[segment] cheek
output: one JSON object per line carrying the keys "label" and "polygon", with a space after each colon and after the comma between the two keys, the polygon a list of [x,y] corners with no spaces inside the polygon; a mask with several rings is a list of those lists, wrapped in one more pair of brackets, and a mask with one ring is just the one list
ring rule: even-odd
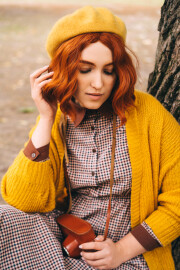
{"label": "cheek", "polygon": [[88,83],[88,76],[82,75],[84,76],[80,76],[80,74],[77,79],[78,84],[78,88],[82,88],[81,89],[86,87],[86,86]]}
{"label": "cheek", "polygon": [[116,80],[116,78],[112,78],[108,80],[107,85],[110,91],[111,90],[112,90],[115,84]]}

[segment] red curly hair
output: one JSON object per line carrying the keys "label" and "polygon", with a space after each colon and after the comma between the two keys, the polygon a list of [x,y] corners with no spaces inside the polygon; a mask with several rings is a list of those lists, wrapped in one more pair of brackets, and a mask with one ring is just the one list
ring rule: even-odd
{"label": "red curly hair", "polygon": [[79,64],[82,50],[92,43],[99,41],[110,49],[112,53],[115,73],[117,78],[110,97],[114,112],[120,117],[122,126],[126,121],[125,112],[129,106],[134,105],[135,96],[134,95],[134,88],[137,78],[136,71],[131,58],[125,49],[127,49],[122,38],[114,33],[102,32],[97,32],[93,33],[85,33],[74,37],[61,44],[51,62],[49,67],[49,71],[55,71],[51,81],[43,88],[42,93],[43,96],[48,102],[59,101],[61,110],[65,115],[69,115],[74,122],[75,116],[75,111],[70,100],[77,90],[78,84],[77,77]]}

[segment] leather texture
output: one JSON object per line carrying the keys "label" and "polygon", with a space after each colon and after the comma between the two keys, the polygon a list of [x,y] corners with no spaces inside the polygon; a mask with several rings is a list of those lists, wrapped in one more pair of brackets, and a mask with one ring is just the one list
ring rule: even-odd
{"label": "leather texture", "polygon": [[62,245],[64,249],[70,257],[79,257],[80,255],[81,250],[79,249],[79,245],[84,243],[86,242],[90,242],[94,240],[96,236],[94,232],[90,223],[73,215],[69,214],[63,214],[57,218],[57,221],[65,237],[66,237]]}

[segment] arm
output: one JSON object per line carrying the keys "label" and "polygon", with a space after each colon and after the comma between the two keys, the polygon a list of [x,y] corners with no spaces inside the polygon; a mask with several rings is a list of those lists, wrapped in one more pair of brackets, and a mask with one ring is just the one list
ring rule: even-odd
{"label": "arm", "polygon": [[[147,251],[153,250],[153,249],[161,246],[157,238],[152,231],[145,222],[137,226],[134,230],[129,233],[116,243],[109,239],[103,242],[104,236],[99,236],[95,239],[95,243],[89,243],[81,245],[81,248],[84,249],[81,254],[88,264],[89,264],[100,269],[107,269],[116,267],[129,260]],[[91,253],[93,252],[86,252],[86,249],[92,249],[98,250],[102,252]],[[97,242],[101,242],[101,244],[97,244]],[[100,267],[106,267],[104,268],[99,268]]]}
{"label": "arm", "polygon": [[30,139],[25,148],[23,152],[26,157],[31,160],[38,162],[43,162],[49,159],[49,150],[50,144],[46,144],[45,146],[40,147],[36,149],[33,144],[31,139]]}
{"label": "arm", "polygon": [[159,169],[159,186],[158,203],[157,207],[145,220],[146,224],[151,228],[162,244],[162,246],[168,245],[180,235],[180,180],[180,131],[180,127],[173,117],[168,112],[164,110],[164,118],[162,130],[161,135],[160,156]]}
{"label": "arm", "polygon": [[38,123],[32,135],[32,141],[33,145],[37,148],[41,147],[49,143],[50,141],[51,136],[51,132],[55,117],[57,108],[57,104],[56,103],[52,103],[52,104],[46,102],[43,98],[41,93],[42,89],[47,83],[51,81],[51,77],[53,76],[53,72],[48,73],[44,75],[41,74],[46,71],[48,68],[48,66],[45,67],[36,71],[30,76],[31,90],[31,95],[34,101],[39,112],[40,118]]}
{"label": "arm", "polygon": [[31,137],[32,142],[35,147],[35,148],[39,148],[46,145],[50,143],[51,133],[52,128],[54,120],[50,118],[48,119],[42,117],[41,116],[38,124],[33,134],[32,135],[32,139]]}
{"label": "arm", "polygon": [[[51,160],[48,160],[42,163],[34,162],[26,157],[22,149],[14,161],[3,178],[1,188],[3,198],[10,204],[23,211],[30,212],[42,212],[51,211],[55,206],[55,185],[54,185],[56,176],[55,173],[55,162]],[[39,111],[40,115],[35,126],[30,133],[30,138],[32,135],[32,140],[36,147],[40,147],[50,142],[51,131],[56,112],[56,104],[49,104],[42,99],[41,92],[41,88],[50,81],[49,77],[53,74],[40,75],[49,67],[45,67],[33,73],[30,77],[32,98],[33,98]]]}
{"label": "arm", "polygon": [[[123,263],[145,252],[146,252],[146,250],[136,239],[131,233],[126,234],[122,239],[115,243],[110,239],[105,239],[107,240],[103,241],[103,236],[98,236],[95,240],[95,242],[86,243],[81,245],[82,250],[81,254],[84,260],[90,265],[96,268],[101,269],[110,269],[115,268],[119,266]],[[98,251],[95,252],[86,252],[86,248],[88,250],[93,249]]]}
{"label": "arm", "polygon": [[117,245],[119,250],[119,254],[121,254],[121,260],[120,264],[129,260],[141,254],[142,254],[147,251],[136,239],[132,234],[133,233],[128,233],[127,235],[123,237],[120,241],[117,242]]}

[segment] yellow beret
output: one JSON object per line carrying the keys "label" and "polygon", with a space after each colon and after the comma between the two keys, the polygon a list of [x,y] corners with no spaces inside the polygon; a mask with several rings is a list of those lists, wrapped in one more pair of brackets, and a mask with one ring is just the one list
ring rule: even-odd
{"label": "yellow beret", "polygon": [[118,17],[114,15],[111,11],[106,8],[98,7],[96,8],[91,6],[87,6],[77,10],[73,13],[65,16],[60,19],[56,22],[48,36],[47,40],[46,47],[48,53],[51,58],[54,56],[55,52],[59,46],[61,44],[65,41],[80,34],[92,32],[109,32],[114,33],[122,37],[125,42],[126,34],[126,27],[123,21]]}

